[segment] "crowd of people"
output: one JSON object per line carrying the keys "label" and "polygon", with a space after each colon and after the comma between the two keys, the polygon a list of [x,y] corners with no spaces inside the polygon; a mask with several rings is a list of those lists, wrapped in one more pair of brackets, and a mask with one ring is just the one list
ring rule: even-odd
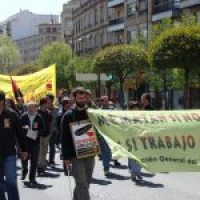
{"label": "crowd of people", "polygon": [[[42,177],[46,172],[47,167],[54,168],[56,163],[55,162],[56,146],[61,149],[61,158],[63,161],[63,172],[72,168],[72,174],[76,184],[73,196],[73,200],[90,200],[89,190],[89,186],[91,182],[94,168],[95,156],[87,157],[83,159],[78,159],[76,154],[70,127],[70,123],[75,122],[77,123],[83,120],[88,120],[87,108],[102,109],[116,109],[115,104],[109,100],[108,96],[103,96],[94,102],[91,97],[92,93],[88,90],[82,87],[78,87],[73,90],[71,94],[64,92],[57,98],[50,94],[47,95],[38,102],[31,100],[25,104],[22,96],[16,99],[16,103],[11,99],[6,99],[4,91],[0,91],[0,200],[5,200],[5,190],[9,200],[20,200],[17,184],[17,179],[16,154],[21,160],[21,164],[22,168],[21,175],[22,182],[28,178],[31,185],[36,185],[38,184],[36,179],[37,175]],[[110,162],[112,161],[116,167],[120,165],[117,159],[112,158],[112,153],[106,141],[101,135],[97,133],[101,151],[99,158],[102,162],[105,176],[110,177]],[[152,110],[151,103],[151,96],[146,93],[142,95],[140,102],[134,101],[130,101],[128,107],[131,110]],[[137,182],[143,180],[140,172],[141,168],[137,161],[129,159],[129,164],[132,180]],[[58,101],[57,106],[55,106],[55,101]]]}

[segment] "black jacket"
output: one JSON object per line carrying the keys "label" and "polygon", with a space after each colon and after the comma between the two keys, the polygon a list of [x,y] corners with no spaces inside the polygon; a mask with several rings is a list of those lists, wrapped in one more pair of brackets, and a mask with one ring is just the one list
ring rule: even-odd
{"label": "black jacket", "polygon": [[70,128],[70,123],[72,122],[76,122],[84,120],[88,120],[88,116],[87,111],[86,109],[81,111],[79,111],[75,108],[71,108],[70,110],[65,113],[61,121],[61,133],[62,137],[61,139],[63,158],[65,160],[69,160],[75,157],[76,157],[75,148],[73,143],[72,134]]}
{"label": "black jacket", "polygon": [[40,109],[39,108],[38,112],[42,118],[44,122],[45,130],[45,132],[43,136],[45,136],[45,137],[49,135],[50,133],[50,126],[51,124],[50,123],[52,119],[52,118],[51,114],[47,111],[43,111]]}
{"label": "black jacket", "polygon": [[[33,121],[31,129],[38,132],[37,139],[35,140],[31,139],[27,137],[26,137],[29,141],[31,140],[33,144],[38,144],[39,142],[39,137],[41,136],[45,136],[46,132],[45,125],[44,126],[44,121],[41,116],[37,113],[36,114],[36,115]],[[23,127],[27,126],[30,127],[31,125],[31,123],[29,119],[28,112],[25,112],[20,118],[24,134],[27,135],[28,131],[27,129],[23,128]]]}
{"label": "black jacket", "polygon": [[26,152],[27,151],[25,135],[23,134],[21,125],[20,120],[16,113],[15,112],[8,109],[5,109],[0,116],[0,157],[4,156],[15,155],[16,153],[16,140],[17,140],[20,147],[20,149],[22,152]]}

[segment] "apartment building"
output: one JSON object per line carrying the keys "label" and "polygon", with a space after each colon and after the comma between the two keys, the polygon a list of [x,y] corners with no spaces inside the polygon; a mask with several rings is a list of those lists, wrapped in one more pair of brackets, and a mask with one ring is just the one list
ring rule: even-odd
{"label": "apartment building", "polygon": [[95,51],[96,50],[105,45],[108,44],[107,39],[107,0],[84,0],[80,2],[80,7],[74,11],[73,16],[73,23],[74,35],[73,39],[74,45],[74,51],[79,55],[88,54]]}
{"label": "apartment building", "polygon": [[74,11],[73,17],[75,50],[79,55],[89,53],[94,51],[94,50],[106,45],[112,45],[117,44],[130,43],[135,40],[138,36],[145,37],[143,38],[149,37],[150,33],[151,27],[154,23],[157,23],[166,18],[170,18],[177,20],[183,15],[187,15],[191,14],[196,15],[200,22],[200,0],[88,0],[82,0],[80,3],[80,7]]}
{"label": "apartment building", "polygon": [[72,43],[73,26],[72,18],[73,14],[73,13],[76,9],[80,7],[80,1],[82,0],[72,0],[67,3],[63,5],[63,10],[61,14],[61,24],[62,36],[66,43]]}
{"label": "apartment building", "polygon": [[196,15],[198,20],[200,21],[200,0],[153,0],[152,9],[152,22],[154,23],[161,20],[168,18],[176,19],[183,15],[189,15],[191,14]]}
{"label": "apartment building", "polygon": [[50,23],[46,24],[42,24],[38,25],[38,34],[33,35],[31,36],[25,37],[21,39],[17,40],[15,40],[15,42],[20,52],[21,56],[21,63],[19,64],[24,64],[35,63],[36,59],[37,59],[41,49],[46,45],[56,41],[62,41],[61,32],[61,24],[53,24]]}
{"label": "apartment building", "polygon": [[38,25],[40,24],[53,22],[54,23],[59,23],[59,17],[56,15],[46,15],[36,14],[31,12],[27,10],[20,10],[20,12],[12,16],[8,17],[5,21],[1,22],[0,23],[0,28],[6,35],[10,36],[12,40],[18,40],[27,37],[31,36],[39,34],[38,33]]}

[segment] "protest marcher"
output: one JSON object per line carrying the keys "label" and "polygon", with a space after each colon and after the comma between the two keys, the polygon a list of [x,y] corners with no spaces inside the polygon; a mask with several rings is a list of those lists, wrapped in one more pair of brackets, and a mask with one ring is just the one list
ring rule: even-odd
{"label": "protest marcher", "polygon": [[[59,133],[59,138],[58,136],[60,143],[61,141],[61,120],[64,114],[71,108],[72,104],[72,99],[67,96],[64,96],[66,97],[62,97],[64,98],[60,100],[61,106],[61,108],[58,115],[57,120],[57,125]],[[64,164],[63,162],[63,167],[65,174],[66,176],[67,174],[67,170],[65,165]],[[60,159],[61,157],[61,160],[63,160],[63,156],[61,151]]]}
{"label": "protest marcher", "polygon": [[47,166],[46,159],[46,158],[48,151],[49,137],[50,130],[49,132],[50,126],[49,121],[51,121],[51,116],[47,110],[47,100],[46,98],[42,98],[41,100],[40,98],[40,104],[39,102],[40,107],[38,111],[38,112],[41,116],[44,122],[45,128],[45,133],[44,135],[40,137],[40,148],[38,162],[38,175],[40,176],[44,175],[45,170]]}
{"label": "protest marcher", "polygon": [[47,98],[48,111],[50,114],[52,118],[50,119],[52,119],[50,123],[50,127],[49,144],[49,163],[50,167],[54,168],[55,166],[55,161],[56,145],[56,141],[58,133],[57,122],[57,118],[59,110],[59,108],[54,106],[54,101],[55,97],[51,94],[49,94],[45,97]]}
{"label": "protest marcher", "polygon": [[19,97],[21,96],[17,97],[16,102],[17,100],[16,109],[17,107],[17,112],[19,115],[20,116],[27,110],[25,105],[23,97]]}
{"label": "protest marcher", "polygon": [[74,191],[73,199],[76,200],[88,200],[90,199],[89,190],[89,186],[91,182],[94,167],[95,159],[94,161],[94,156],[85,157],[85,158],[78,159],[73,141],[72,131],[70,127],[71,123],[76,123],[77,125],[81,123],[81,121],[86,120],[88,120],[87,107],[87,103],[86,90],[81,87],[74,89],[73,93],[75,100],[75,105],[69,111],[65,113],[62,119],[61,125],[62,137],[62,150],[64,162],[67,168],[72,164],[72,174],[75,180],[76,185]]}
{"label": "protest marcher", "polygon": [[5,105],[5,93],[2,91],[0,91],[0,198],[1,200],[5,200],[6,198],[4,192],[4,188],[6,188],[7,195],[9,200],[20,200],[19,195],[17,183],[17,175],[16,170],[17,172],[16,161],[16,148],[15,150],[16,143],[16,139],[20,147],[22,159],[26,159],[27,155],[27,151],[25,137],[22,132],[21,124],[19,119],[16,113],[11,110],[6,108]]}
{"label": "protest marcher", "polygon": [[61,101],[61,106],[60,110],[58,114],[57,121],[57,125],[59,133],[59,137],[61,137],[61,128],[60,130],[61,126],[60,128],[61,122],[61,120],[64,114],[71,108],[72,104],[72,99],[67,96],[65,96]]}
{"label": "protest marcher", "polygon": [[[104,174],[106,177],[110,176],[110,171],[109,173],[110,166],[110,162],[112,158],[112,154],[110,149],[106,141],[103,137],[98,134],[99,138],[99,141],[101,149],[101,158],[103,163],[104,169]],[[114,107],[110,105],[109,99],[108,96],[102,96],[101,99],[101,107],[99,108],[107,110],[112,109],[114,109]],[[116,166],[120,166],[120,164],[117,160],[113,159],[114,165]]]}
{"label": "protest marcher", "polygon": [[27,105],[27,112],[26,112],[20,117],[23,130],[23,131],[26,135],[27,147],[28,149],[29,158],[28,158],[22,161],[22,166],[23,168],[22,173],[21,180],[25,180],[28,173],[28,161],[30,157],[30,166],[29,180],[32,185],[33,185],[37,184],[36,179],[36,173],[38,161],[38,157],[40,144],[40,138],[41,136],[45,136],[46,133],[43,119],[42,118],[36,111],[36,104],[34,101],[30,101]]}
{"label": "protest marcher", "polygon": [[97,107],[97,106],[92,100],[92,92],[88,89],[86,89],[87,105],[89,109],[90,108],[96,109]]}
{"label": "protest marcher", "polygon": [[153,108],[151,104],[152,102],[151,101],[151,97],[149,93],[144,93],[141,97],[140,101],[142,108],[142,110],[153,110]]}
{"label": "protest marcher", "polygon": [[6,107],[10,109],[15,112],[17,112],[17,110],[14,100],[10,98],[6,98],[5,104],[6,102]]}
{"label": "protest marcher", "polygon": [[[132,159],[128,159],[129,166],[132,180],[133,181],[137,183],[140,183],[142,180],[143,179],[141,175],[141,167],[136,160]],[[140,107],[138,102],[136,101],[132,101],[130,102],[129,103],[129,110],[133,110],[136,111],[140,110]]]}

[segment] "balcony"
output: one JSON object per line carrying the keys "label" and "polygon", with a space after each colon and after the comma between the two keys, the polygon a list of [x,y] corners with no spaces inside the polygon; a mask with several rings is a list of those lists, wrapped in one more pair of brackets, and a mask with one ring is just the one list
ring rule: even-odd
{"label": "balcony", "polygon": [[124,17],[121,17],[117,18],[109,20],[108,32],[112,32],[119,31],[124,29]]}
{"label": "balcony", "polygon": [[156,5],[153,5],[152,17],[152,21],[157,21],[162,20],[166,18],[169,18],[175,16],[179,16],[180,14],[180,2],[176,0],[170,0],[168,1],[164,1],[166,2],[160,1],[161,2]]}
{"label": "balcony", "polygon": [[126,0],[108,0],[108,8],[110,8],[118,6],[125,3],[123,2]]}
{"label": "balcony", "polygon": [[196,5],[200,5],[200,0],[181,0],[180,4],[180,8],[184,8],[191,7]]}

